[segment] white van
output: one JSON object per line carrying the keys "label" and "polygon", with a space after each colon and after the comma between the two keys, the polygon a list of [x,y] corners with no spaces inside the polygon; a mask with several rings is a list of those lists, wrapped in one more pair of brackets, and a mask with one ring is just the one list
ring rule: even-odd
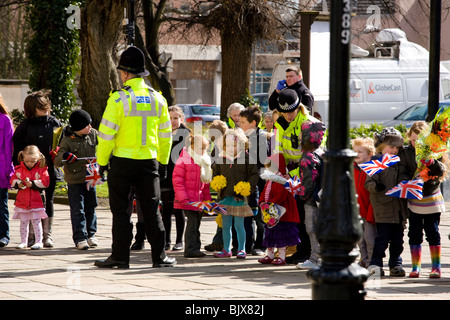
{"label": "white van", "polygon": [[[381,122],[392,119],[402,111],[414,104],[428,101],[428,92],[429,54],[427,50],[420,46],[407,40],[404,32],[398,29],[386,29],[378,32],[376,46],[373,51],[375,56],[369,57],[367,51],[359,49],[359,57],[352,57],[350,61],[350,105],[349,109],[350,126],[355,127],[363,123]],[[312,25],[311,42],[311,63],[310,88],[315,100],[313,112],[326,123],[328,119],[329,81],[329,31],[327,27],[328,22],[316,22]],[[447,88],[450,81],[450,72],[441,62],[440,71],[441,76],[440,101],[450,92],[443,92]],[[279,77],[282,72],[288,65],[281,63],[275,66],[273,77]],[[279,79],[273,79],[275,87]],[[299,67],[299,62],[295,62]]]}

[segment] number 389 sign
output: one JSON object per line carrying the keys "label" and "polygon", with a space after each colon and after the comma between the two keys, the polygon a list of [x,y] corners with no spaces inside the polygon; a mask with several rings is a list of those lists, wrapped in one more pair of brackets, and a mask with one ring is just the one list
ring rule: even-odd
{"label": "number 389 sign", "polygon": [[342,23],[341,28],[342,26],[341,39],[341,43],[344,44],[349,44],[351,39],[351,33],[350,29],[351,25],[351,0],[343,0],[343,6]]}

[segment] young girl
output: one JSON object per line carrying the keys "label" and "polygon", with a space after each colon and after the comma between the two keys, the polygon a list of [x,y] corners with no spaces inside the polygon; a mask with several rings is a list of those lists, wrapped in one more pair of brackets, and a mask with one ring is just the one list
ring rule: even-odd
{"label": "young girl", "polygon": [[359,207],[359,212],[363,222],[363,235],[361,240],[358,244],[360,251],[360,259],[359,264],[363,267],[367,268],[369,265],[373,250],[375,240],[376,232],[375,222],[372,205],[370,203],[370,194],[364,186],[367,174],[358,165],[367,162],[374,156],[375,152],[374,142],[372,138],[357,138],[352,141],[352,149],[358,154],[354,160],[354,176],[355,190],[357,195],[357,199]]}
{"label": "young girl", "polygon": [[12,121],[9,115],[9,112],[0,93],[0,248],[8,245],[10,239],[9,234],[9,221],[8,198],[8,190],[10,187],[10,179],[14,171],[14,168],[12,160],[13,145],[12,140],[13,133],[14,133]]}
{"label": "young girl", "polygon": [[50,182],[47,168],[45,162],[45,158],[35,145],[26,146],[23,151],[19,152],[18,160],[21,164],[15,167],[15,172],[10,181],[11,185],[19,190],[16,196],[14,214],[13,219],[20,219],[20,230],[21,242],[17,248],[21,249],[27,246],[29,222],[31,221],[34,231],[35,237],[35,242],[31,249],[39,249],[43,247],[42,238],[42,230],[41,219],[48,218],[44,208],[40,192],[46,188]]}
{"label": "young girl", "polygon": [[[50,179],[50,184],[45,190],[45,208],[48,218],[43,220],[43,242],[45,247],[52,247],[53,243],[51,237],[52,226],[54,213],[54,208],[53,204],[56,181],[62,180],[62,175],[54,165],[52,156],[55,150],[52,150],[54,135],[54,130],[62,126],[61,122],[50,114],[51,110],[51,102],[48,96],[48,92],[38,91],[27,96],[24,102],[24,111],[26,119],[22,121],[16,129],[13,136],[14,150],[13,160],[17,166],[17,155],[19,151],[24,149],[27,145],[33,145],[37,146],[44,156],[48,167],[48,172]],[[30,244],[34,241],[30,238]]]}
{"label": "young girl", "polygon": [[[401,180],[402,173],[400,164],[395,164],[372,176],[367,175],[365,186],[370,193],[370,201],[373,208],[377,232],[374,247],[370,264],[368,270],[373,274],[384,275],[383,266],[383,258],[388,247],[390,256],[388,264],[390,269],[390,276],[402,277],[406,275],[402,265],[401,253],[403,252],[403,231],[406,224],[406,216],[402,208],[401,202],[405,200],[384,194],[389,190],[398,184]],[[374,133],[374,143],[377,153],[372,159],[380,159],[385,154],[397,155],[402,147],[404,139],[399,131],[392,127],[384,128],[380,133]]]}
{"label": "young girl", "polygon": [[[440,160],[432,160],[427,163],[428,176],[434,177],[424,182],[422,193],[423,197],[421,200],[409,199],[407,203],[409,216],[409,229],[408,233],[412,265],[412,270],[408,276],[412,278],[418,278],[421,270],[421,262],[423,235],[424,231],[429,245],[432,263],[430,278],[441,278],[441,246],[439,228],[440,216],[442,212],[445,212],[445,203],[440,188],[441,183],[446,174],[446,165],[449,157],[445,154]],[[429,128],[428,124],[422,121],[418,121],[413,124],[406,135],[409,141],[409,143],[402,155],[401,162],[408,169],[409,179],[413,179],[417,168],[415,147],[416,141],[421,131]]]}
{"label": "young girl", "polygon": [[186,141],[186,147],[182,149],[180,156],[176,162],[172,177],[175,194],[174,209],[182,209],[187,219],[187,223],[185,233],[185,242],[184,257],[202,257],[206,254],[200,251],[201,246],[200,235],[200,225],[202,217],[202,210],[187,204],[190,202],[199,202],[211,200],[210,189],[210,184],[212,178],[211,165],[211,161],[207,151],[209,144],[206,138],[200,135],[195,135]]}
{"label": "young girl", "polygon": [[[237,234],[238,246],[237,258],[242,259],[246,259],[245,243],[246,235],[244,225],[244,217],[253,216],[253,212],[248,204],[247,196],[255,192],[259,178],[258,168],[257,164],[250,164],[248,153],[246,151],[248,147],[248,140],[241,128],[227,130],[223,138],[223,149],[217,160],[213,165],[213,177],[223,176],[226,180],[226,185],[218,191],[218,196],[219,202],[226,208],[227,214],[222,216],[223,238],[224,245],[222,251],[214,254],[214,256],[219,258],[232,256],[231,249],[232,228],[233,222]],[[250,187],[244,195],[236,192],[244,182],[248,182]]]}
{"label": "young girl", "polygon": [[[260,206],[267,202],[274,203],[286,209],[286,211],[281,217],[279,222],[274,227],[270,228],[266,225],[265,227],[263,245],[266,249],[266,256],[258,260],[258,262],[264,264],[285,265],[286,247],[296,245],[300,242],[299,233],[297,225],[300,221],[295,198],[288,192],[284,186],[279,183],[271,181],[267,181],[259,199]],[[268,170],[280,176],[284,177],[286,173],[286,165],[284,156],[280,153],[276,153],[268,158],[265,165]],[[278,247],[279,256],[274,259],[274,251]]]}
{"label": "young girl", "polygon": [[166,233],[166,250],[170,249],[171,239],[171,235],[172,213],[175,217],[176,235],[175,244],[171,250],[183,250],[183,235],[185,227],[185,216],[183,210],[174,207],[174,187],[172,183],[172,176],[175,165],[180,155],[182,149],[185,145],[191,131],[183,124],[184,116],[183,110],[178,106],[170,106],[168,109],[169,111],[172,129],[172,136],[173,142],[171,152],[171,156],[167,165],[159,167],[164,171],[161,175],[162,179],[160,179],[162,207],[162,217]]}
{"label": "young girl", "polygon": [[299,194],[299,198],[305,202],[304,208],[305,212],[305,225],[311,246],[311,251],[310,256],[306,261],[297,263],[297,269],[310,269],[318,266],[320,255],[320,248],[314,228],[314,222],[318,214],[318,209],[315,197],[315,193],[319,192],[321,176],[322,158],[323,151],[320,147],[326,129],[324,124],[319,121],[306,120],[301,126],[301,143],[302,155],[300,159],[299,170],[302,188]]}

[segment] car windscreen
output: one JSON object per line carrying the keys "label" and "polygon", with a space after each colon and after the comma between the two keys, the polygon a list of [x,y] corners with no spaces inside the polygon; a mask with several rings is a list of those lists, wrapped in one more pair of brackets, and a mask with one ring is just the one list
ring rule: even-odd
{"label": "car windscreen", "polygon": [[427,106],[426,104],[423,104],[419,105],[415,105],[406,110],[395,118],[397,120],[425,120],[428,110],[427,111]]}
{"label": "car windscreen", "polygon": [[200,106],[191,106],[191,111],[192,109],[193,114],[198,115],[220,115],[220,108],[217,106],[202,106],[198,105]]}

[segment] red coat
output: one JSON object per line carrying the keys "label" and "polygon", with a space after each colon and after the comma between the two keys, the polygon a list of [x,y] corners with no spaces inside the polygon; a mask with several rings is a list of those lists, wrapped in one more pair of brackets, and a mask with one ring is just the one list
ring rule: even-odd
{"label": "red coat", "polygon": [[195,163],[185,148],[183,148],[181,152],[180,156],[176,162],[173,172],[172,177],[173,186],[175,193],[174,208],[188,210],[199,211],[199,209],[193,206],[185,205],[186,202],[198,202],[211,200],[210,187],[210,183],[203,183],[200,178],[201,170],[200,166]]}
{"label": "red coat", "polygon": [[[280,221],[289,222],[300,223],[299,212],[298,214],[297,203],[294,197],[288,192],[284,186],[279,183],[275,182],[267,181],[262,193],[260,194],[259,203],[260,204],[263,202],[271,202],[277,204],[286,208],[286,211],[280,219]],[[278,166],[279,171],[282,175],[286,175],[286,166],[284,157],[281,153],[276,153],[270,157]]]}
{"label": "red coat", "polygon": [[372,206],[370,202],[370,192],[366,189],[364,185],[367,177],[367,174],[361,169],[359,167],[355,162],[354,165],[354,180],[357,197],[358,202],[360,215],[368,222],[374,224],[375,222],[373,210]]}
{"label": "red coat", "polygon": [[39,190],[47,188],[49,186],[50,180],[48,172],[47,167],[41,168],[39,166],[39,161],[31,170],[27,168],[22,161],[21,164],[15,167],[15,171],[14,175],[10,178],[10,183],[12,187],[17,187],[20,181],[25,181],[27,177],[33,184],[32,188],[19,189],[16,198],[15,202],[15,206],[25,209],[44,208],[40,192]]}

